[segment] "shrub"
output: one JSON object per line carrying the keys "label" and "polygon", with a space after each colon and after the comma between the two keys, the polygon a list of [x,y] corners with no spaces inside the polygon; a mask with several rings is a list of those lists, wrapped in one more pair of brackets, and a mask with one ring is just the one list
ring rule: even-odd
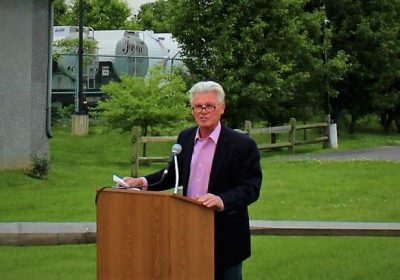
{"label": "shrub", "polygon": [[31,166],[27,173],[28,173],[28,175],[34,178],[41,179],[46,179],[49,169],[49,162],[47,154],[42,155],[34,153],[31,157]]}
{"label": "shrub", "polygon": [[189,114],[188,105],[188,99],[186,93],[186,86],[182,78],[174,73],[169,75],[165,73],[158,64],[151,70],[151,74],[147,77],[122,76],[121,82],[112,82],[100,88],[111,97],[100,103],[97,108],[97,115],[107,126],[126,132],[130,132],[133,126],[140,126],[142,130],[142,135],[147,135],[150,129],[156,129],[157,127],[168,128],[173,128],[180,124]]}
{"label": "shrub", "polygon": [[54,122],[63,124],[67,123],[70,119],[74,111],[74,105],[63,106],[62,103],[58,102],[55,102],[51,104],[51,119],[53,123],[55,123]]}

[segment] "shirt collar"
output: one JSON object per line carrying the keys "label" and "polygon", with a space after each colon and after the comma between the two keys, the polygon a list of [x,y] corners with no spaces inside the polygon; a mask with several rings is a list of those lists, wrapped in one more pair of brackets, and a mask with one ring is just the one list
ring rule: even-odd
{"label": "shirt collar", "polygon": [[[219,138],[219,137],[221,130],[221,124],[219,121],[217,125],[211,133],[208,138],[212,139],[212,141],[216,144]],[[200,138],[201,140],[199,133],[199,128],[197,128],[195,139],[195,144]]]}

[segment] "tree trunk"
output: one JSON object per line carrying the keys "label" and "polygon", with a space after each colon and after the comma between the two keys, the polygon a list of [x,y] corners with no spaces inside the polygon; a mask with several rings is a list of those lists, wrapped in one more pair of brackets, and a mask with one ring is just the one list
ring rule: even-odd
{"label": "tree trunk", "polygon": [[394,117],[392,112],[389,112],[387,115],[387,119],[385,125],[384,130],[386,134],[389,134],[390,130],[390,128],[392,124]]}
{"label": "tree trunk", "polygon": [[394,120],[397,127],[397,133],[399,133],[400,135],[400,104],[399,104],[395,107],[394,112]]}
{"label": "tree trunk", "polygon": [[352,113],[351,114],[351,121],[349,131],[350,134],[354,134],[355,132],[355,128],[357,120],[357,118],[356,114]]}
{"label": "tree trunk", "polygon": [[380,113],[380,123],[382,127],[384,127],[386,122],[386,112],[384,111]]}
{"label": "tree trunk", "polygon": [[397,129],[397,133],[399,133],[400,135],[400,115],[399,117],[395,117],[395,122]]}
{"label": "tree trunk", "polygon": [[385,111],[381,113],[381,125],[383,128],[385,133],[388,134],[390,132],[390,128],[394,118],[394,116],[393,112],[386,110]]}

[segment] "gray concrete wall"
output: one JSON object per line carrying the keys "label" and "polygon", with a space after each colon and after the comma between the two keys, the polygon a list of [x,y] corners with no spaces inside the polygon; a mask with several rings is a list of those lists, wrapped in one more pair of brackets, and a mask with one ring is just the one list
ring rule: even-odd
{"label": "gray concrete wall", "polygon": [[50,17],[50,0],[0,0],[0,28],[1,32],[0,57],[0,169],[17,168],[23,168],[29,166],[31,155],[35,153],[48,154],[49,144],[46,127],[46,106],[48,85],[49,31],[51,26]]}

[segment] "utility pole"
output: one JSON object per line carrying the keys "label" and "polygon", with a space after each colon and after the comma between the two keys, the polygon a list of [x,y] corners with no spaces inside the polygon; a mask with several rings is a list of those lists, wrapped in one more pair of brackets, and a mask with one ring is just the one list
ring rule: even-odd
{"label": "utility pole", "polygon": [[76,114],[84,114],[83,105],[83,0],[79,0],[79,32],[78,53],[78,90],[77,99]]}
{"label": "utility pole", "polygon": [[77,89],[76,100],[75,113],[72,117],[72,127],[71,134],[80,136],[87,135],[89,131],[89,118],[83,107],[83,21],[84,11],[83,0],[79,0],[79,31],[78,54],[78,77],[76,82],[78,83]]}
{"label": "utility pole", "polygon": [[325,111],[325,120],[328,125],[326,130],[326,134],[328,137],[328,141],[323,143],[325,148],[338,148],[337,135],[337,129],[336,124],[332,122],[331,115],[330,92],[330,86],[326,70],[328,61],[328,52],[326,36],[326,30],[330,28],[330,21],[327,19],[325,2],[324,0],[320,0],[320,9],[323,13],[323,19],[321,24],[322,38],[321,37],[322,45],[322,54],[323,64],[325,75],[324,73],[325,83],[324,93],[325,105],[324,107]]}
{"label": "utility pole", "polygon": [[[328,59],[328,54],[326,38],[326,29],[330,28],[330,22],[327,18],[326,16],[325,5],[325,1],[321,0],[320,3],[321,3],[320,10],[324,12],[324,16],[323,20],[321,24],[322,38],[321,37],[322,45],[322,53],[323,65],[325,69],[327,67]],[[329,84],[327,75],[325,72],[325,84],[326,82],[325,91],[325,107],[324,105],[325,110],[325,114],[330,115],[331,111],[330,99],[329,88]]]}

